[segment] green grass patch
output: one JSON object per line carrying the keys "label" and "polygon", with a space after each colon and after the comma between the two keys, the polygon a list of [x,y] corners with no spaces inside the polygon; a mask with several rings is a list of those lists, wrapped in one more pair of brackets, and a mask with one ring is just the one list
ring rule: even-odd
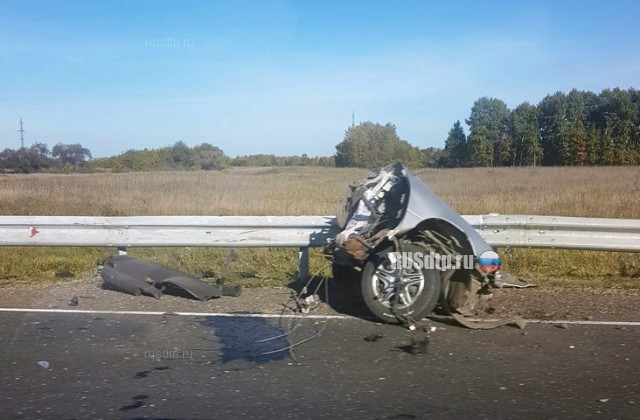
{"label": "green grass patch", "polygon": [[[285,287],[296,279],[298,274],[298,250],[294,248],[245,248],[232,250],[223,248],[183,248],[129,248],[129,255],[160,263],[197,277],[226,278],[230,284],[238,284],[247,287]],[[503,271],[543,284],[553,286],[590,286],[640,288],[640,255],[636,254],[589,251],[534,249],[499,249],[503,262]],[[0,284],[20,282],[48,282],[95,274],[98,264],[109,256],[118,253],[112,248],[2,247],[0,251]],[[321,249],[310,249],[310,275],[331,276],[330,263],[322,256]],[[236,253],[236,260],[230,261],[230,252]]]}
{"label": "green grass patch", "polygon": [[[197,277],[226,278],[230,284],[238,284],[248,287],[282,287],[287,285],[298,277],[298,250],[294,248],[246,248],[232,250],[236,255],[235,261],[229,262],[230,249],[220,248],[184,248],[132,248],[128,250],[129,255],[156,262]],[[23,282],[47,282],[58,281],[62,279],[95,274],[99,263],[105,260],[108,256],[117,254],[116,249],[102,248],[71,248],[1,247],[0,252],[0,284]],[[310,274],[328,276],[331,272],[329,263],[322,255],[320,249],[312,249],[310,253]]]}
{"label": "green grass patch", "polygon": [[498,250],[503,262],[504,269],[515,274],[532,274],[559,277],[594,277],[612,275],[623,277],[640,277],[640,254],[593,251],[571,250],[535,249],[521,249],[511,248]]}

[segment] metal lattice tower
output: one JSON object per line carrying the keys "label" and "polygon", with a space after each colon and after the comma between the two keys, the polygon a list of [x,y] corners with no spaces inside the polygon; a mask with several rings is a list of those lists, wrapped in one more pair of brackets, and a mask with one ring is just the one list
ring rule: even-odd
{"label": "metal lattice tower", "polygon": [[23,120],[21,117],[20,122],[20,129],[17,131],[20,132],[21,148],[22,150],[24,147],[24,133],[26,132],[23,128]]}

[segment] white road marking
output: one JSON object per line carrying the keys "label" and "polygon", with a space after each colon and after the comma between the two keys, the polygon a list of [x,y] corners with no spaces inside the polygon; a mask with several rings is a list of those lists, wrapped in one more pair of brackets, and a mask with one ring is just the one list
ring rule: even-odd
{"label": "white road marking", "polygon": [[50,309],[28,308],[0,308],[0,312],[42,313],[82,314],[103,314],[126,315],[160,316],[164,315],[175,316],[196,316],[219,317],[234,317],[257,318],[299,318],[303,317],[313,319],[346,319],[351,317],[340,315],[324,315],[302,314],[282,314],[246,313],[187,312],[174,312],[152,311],[127,311],[105,310],[88,310],[66,309]]}
{"label": "white road marking", "polygon": [[583,325],[598,325],[621,326],[640,326],[640,322],[630,321],[606,321],[584,320],[577,320],[573,321],[569,320],[551,320],[529,319],[524,319],[527,323],[550,324],[560,324]]}
{"label": "white road marking", "polygon": [[[593,325],[618,326],[640,326],[640,321],[608,321],[586,320],[553,320],[531,319],[523,319],[526,323],[549,324]],[[491,322],[498,321],[501,319],[495,318],[488,319],[474,318],[468,318],[468,321],[479,322]]]}
{"label": "white road marking", "polygon": [[[313,319],[359,319],[351,316],[341,315],[288,314],[241,313],[205,312],[174,312],[152,311],[133,311],[99,310],[59,309],[25,308],[0,308],[0,312],[29,313],[94,314],[129,315],[156,316],[168,315],[171,316],[195,316],[218,317],[270,318],[299,318],[303,317]],[[556,320],[524,319],[527,323],[550,324],[587,325],[622,326],[640,326],[640,321],[607,321],[585,320]],[[468,319],[471,321],[495,321],[498,319]]]}

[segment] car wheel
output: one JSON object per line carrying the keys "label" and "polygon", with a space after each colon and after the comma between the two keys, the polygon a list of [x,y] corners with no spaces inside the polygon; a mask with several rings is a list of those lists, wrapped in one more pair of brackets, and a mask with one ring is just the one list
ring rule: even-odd
{"label": "car wheel", "polygon": [[[399,288],[400,276],[400,267],[394,266],[394,247],[389,247],[371,257],[364,267],[361,279],[362,294],[366,305],[375,316],[386,322],[399,322],[398,317],[418,321],[432,312],[439,299],[441,288],[441,277],[440,272],[436,270],[413,267],[409,268],[403,268],[403,283]],[[410,244],[403,247],[402,252],[425,252],[424,248]]]}

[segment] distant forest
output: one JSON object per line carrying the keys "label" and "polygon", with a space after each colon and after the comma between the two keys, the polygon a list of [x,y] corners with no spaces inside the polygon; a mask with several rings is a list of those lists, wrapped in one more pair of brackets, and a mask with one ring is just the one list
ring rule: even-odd
{"label": "distant forest", "polygon": [[567,94],[560,92],[546,96],[537,106],[524,102],[511,111],[502,100],[485,97],[475,100],[467,123],[470,135],[466,136],[459,121],[453,125],[446,140],[440,163],[444,167],[533,166],[640,165],[640,92],[634,89],[622,90],[617,88],[604,90],[598,95],[592,92],[573,90]]}
{"label": "distant forest", "polygon": [[79,144],[56,144],[51,151],[44,143],[36,143],[28,148],[6,149],[0,153],[0,172],[9,173],[54,172],[120,172],[166,170],[217,170],[235,166],[327,166],[372,168],[400,160],[411,167],[450,167],[548,166],[640,165],[640,92],[632,88],[625,90],[617,88],[603,90],[599,95],[589,91],[572,90],[567,94],[560,92],[547,96],[536,105],[524,102],[511,111],[501,99],[483,97],[474,101],[469,118],[465,120],[469,130],[468,136],[459,120],[455,122],[449,132],[442,149],[433,147],[421,149],[399,138],[395,125],[364,122],[348,128],[342,141],[336,145],[336,155],[323,157],[295,156],[281,156],[262,154],[230,158],[218,147],[205,142],[191,148],[181,141],[171,146],[156,149],[130,150],[112,157],[92,159],[91,151]]}

